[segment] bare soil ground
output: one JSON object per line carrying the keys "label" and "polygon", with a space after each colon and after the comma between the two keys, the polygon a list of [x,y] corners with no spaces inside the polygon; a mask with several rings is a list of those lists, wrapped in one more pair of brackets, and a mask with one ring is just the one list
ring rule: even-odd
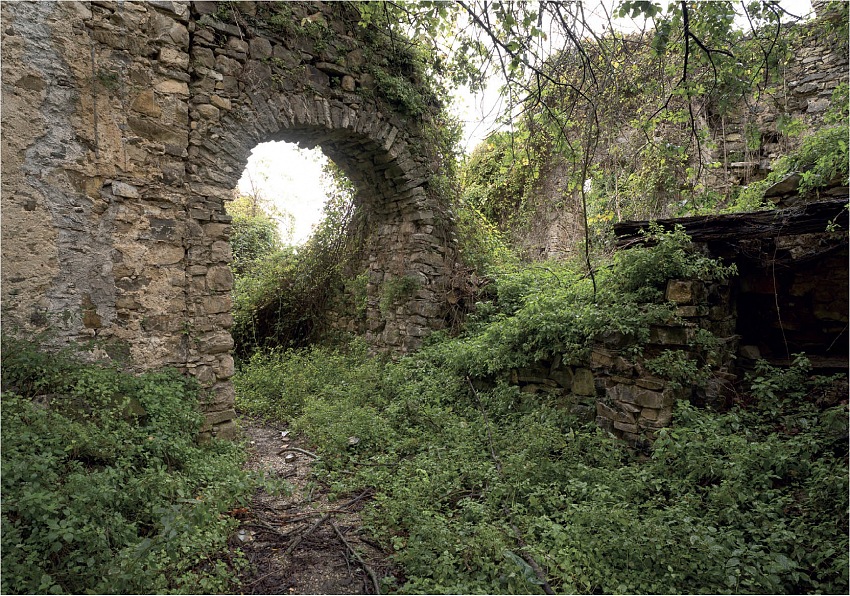
{"label": "bare soil ground", "polygon": [[378,545],[368,542],[368,536],[363,536],[359,512],[371,496],[370,491],[343,496],[334,501],[328,501],[328,490],[312,476],[311,467],[314,459],[304,442],[290,436],[286,428],[258,420],[243,418],[242,424],[250,449],[249,469],[261,471],[272,477],[285,478],[292,488],[291,495],[273,495],[258,489],[249,508],[235,512],[241,523],[232,541],[234,547],[241,547],[250,562],[250,569],[242,575],[242,594],[379,594],[380,578],[391,573],[391,567]]}

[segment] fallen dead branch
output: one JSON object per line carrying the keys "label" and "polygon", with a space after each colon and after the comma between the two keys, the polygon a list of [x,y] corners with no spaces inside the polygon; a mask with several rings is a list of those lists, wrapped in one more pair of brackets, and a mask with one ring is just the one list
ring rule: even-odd
{"label": "fallen dead branch", "polygon": [[294,533],[298,531],[297,529],[289,532],[284,532],[277,528],[260,519],[257,519],[257,523],[251,522],[242,524],[245,526],[260,528],[264,530],[275,534],[283,538],[290,538]]}
{"label": "fallen dead branch", "polygon": [[330,519],[332,513],[327,513],[306,530],[297,536],[289,546],[284,553],[284,556],[289,556],[292,552],[300,543],[304,538],[310,534],[323,523]]}
{"label": "fallen dead branch", "polygon": [[287,452],[295,452],[303,454],[313,458],[317,460],[322,458],[317,455],[307,450],[295,447],[286,447],[277,452],[277,455],[281,455]]}
{"label": "fallen dead branch", "polygon": [[375,594],[380,594],[380,586],[377,577],[371,568],[356,551],[351,544],[347,541],[342,533],[334,523],[331,523],[331,526],[339,538],[343,543],[347,549],[367,573],[371,579],[375,590]]}

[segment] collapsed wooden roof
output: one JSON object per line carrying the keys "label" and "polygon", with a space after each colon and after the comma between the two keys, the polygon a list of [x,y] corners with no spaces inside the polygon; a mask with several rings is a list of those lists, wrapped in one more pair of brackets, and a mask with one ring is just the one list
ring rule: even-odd
{"label": "collapsed wooden roof", "polygon": [[[814,202],[788,208],[768,211],[687,217],[655,220],[664,230],[673,230],[675,226],[682,226],[694,242],[707,242],[736,243],[741,240],[754,239],[771,239],[783,236],[824,233],[830,229],[842,231],[846,241],[846,232],[850,227],[848,199],[843,199]],[[643,231],[649,229],[650,221],[626,221],[614,225],[618,248],[627,248],[633,245],[645,243],[647,239]]]}

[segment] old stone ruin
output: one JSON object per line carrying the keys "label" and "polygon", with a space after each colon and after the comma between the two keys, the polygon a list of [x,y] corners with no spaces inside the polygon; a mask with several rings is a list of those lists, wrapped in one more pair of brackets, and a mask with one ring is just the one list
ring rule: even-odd
{"label": "old stone ruin", "polygon": [[[413,70],[375,29],[358,26],[359,13],[349,4],[313,2],[260,3],[166,2],[3,2],[2,295],[5,326],[30,334],[50,327],[58,344],[91,342],[96,355],[112,357],[140,370],[169,364],[196,376],[208,393],[206,433],[223,437],[234,434],[232,337],[229,220],[223,209],[256,144],[275,139],[321,148],[356,185],[358,203],[367,220],[363,269],[368,273],[367,338],[377,346],[402,351],[415,348],[426,333],[443,325],[445,287],[455,258],[452,218],[429,185],[440,159],[425,134],[434,112]],[[412,290],[390,309],[379,309],[382,286],[399,278],[413,280]],[[382,79],[423,95],[422,105],[416,113],[383,91]]]}
{"label": "old stone ruin", "polygon": [[[52,328],[56,343],[89,343],[95,356],[115,358],[137,371],[169,364],[195,376],[207,392],[205,436],[230,437],[235,433],[231,324],[229,218],[223,210],[254,146],[273,139],[320,147],[353,180],[368,229],[363,267],[368,276],[367,337],[375,345],[403,352],[417,347],[425,334],[444,325],[455,255],[452,216],[430,184],[441,163],[425,133],[433,115],[428,108],[418,113],[386,94],[379,81],[389,79],[419,90],[415,74],[393,60],[393,52],[374,31],[359,26],[356,11],[339,2],[235,3],[236,12],[223,13],[220,3],[158,0],[147,2],[3,2],[2,304],[6,328],[29,334]],[[629,338],[598,337],[588,363],[568,367],[558,359],[512,373],[512,381],[528,392],[552,392],[623,439],[639,445],[670,422],[675,398],[720,401],[744,364],[758,357],[785,362],[794,351],[806,350],[818,367],[829,370],[847,367],[847,213],[841,200],[748,216],[723,216],[682,222],[708,252],[738,263],[740,275],[727,284],[706,284],[696,280],[671,280],[666,297],[678,305],[682,322],[653,329],[647,356],[669,348],[690,350],[696,329],[709,329],[727,342],[706,395],[693,395],[647,373],[640,363],[622,356]],[[825,67],[825,71],[796,75],[789,96],[800,110],[816,118],[847,64],[825,48],[800,55],[801,68]],[[413,290],[391,309],[380,309],[381,288],[400,279],[413,279]],[[729,172],[758,170],[772,148],[765,136],[758,158],[729,162]],[[644,222],[617,230],[626,242]],[[740,141],[732,130],[723,139],[731,147]],[[826,195],[846,198],[846,187]]]}

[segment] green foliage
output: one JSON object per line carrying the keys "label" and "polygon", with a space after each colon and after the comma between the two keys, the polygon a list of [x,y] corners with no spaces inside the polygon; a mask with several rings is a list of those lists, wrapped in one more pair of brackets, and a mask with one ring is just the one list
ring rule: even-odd
{"label": "green foliage", "polygon": [[568,362],[577,363],[586,360],[592,340],[600,334],[616,333],[633,339],[635,351],[649,339],[649,326],[674,318],[673,310],[662,302],[667,279],[724,279],[735,273],[734,265],[727,267],[695,251],[686,234],[680,229],[665,233],[654,227],[649,238],[651,245],[618,253],[610,267],[596,273],[596,292],[592,280],[563,264],[547,263],[497,275],[490,290],[495,299],[492,305],[480,305],[469,323],[475,331],[439,349],[446,366],[478,375],[493,374],[559,354]]}
{"label": "green foliage", "polygon": [[375,77],[378,87],[389,102],[399,108],[404,113],[410,116],[419,116],[426,110],[426,103],[420,91],[405,77],[392,75],[380,68],[374,68],[370,71]]}
{"label": "green foliage", "polygon": [[302,350],[288,350],[274,349],[254,352],[233,378],[237,393],[237,405],[241,411],[284,420],[291,420],[303,414],[306,405],[313,399],[335,401],[348,393],[347,385],[352,383],[355,388],[364,388],[380,373],[380,360],[368,358],[365,344],[355,342],[343,349],[333,349],[317,346]]}
{"label": "green foliage", "polygon": [[232,591],[235,572],[244,562],[221,557],[236,520],[222,514],[248,495],[252,485],[241,468],[243,453],[236,445],[215,442],[202,447],[194,441],[203,419],[198,410],[197,387],[174,372],[154,372],[135,377],[107,367],[79,362],[66,355],[42,353],[35,344],[3,336],[2,481],[2,592],[7,593],[207,593]]}
{"label": "green foliage", "polygon": [[[772,399],[775,418],[764,418],[760,402],[719,415],[679,403],[673,428],[661,431],[650,459],[635,459],[625,446],[578,422],[555,402],[502,384],[476,391],[466,377],[472,370],[445,366],[446,354],[455,350],[455,342],[442,337],[420,352],[396,362],[369,360],[356,350],[348,354],[321,349],[268,355],[277,387],[265,398],[295,416],[295,427],[316,442],[323,458],[317,465],[318,475],[339,493],[372,486],[376,495],[363,513],[369,531],[390,551],[403,579],[394,589],[401,593],[538,593],[541,581],[525,559],[530,556],[543,568],[547,581],[556,593],[778,593],[843,592],[847,590],[847,406],[819,410],[800,396],[823,381],[808,381],[803,367],[792,373],[762,370],[778,388],[795,386],[793,397]],[[558,284],[542,282],[551,292]]]}
{"label": "green foliage", "polygon": [[235,341],[237,354],[244,357],[258,348],[279,346],[285,348],[305,345],[319,338],[326,329],[327,308],[338,289],[343,287],[358,256],[358,239],[354,225],[353,187],[332,165],[329,176],[337,176],[324,209],[324,217],[310,239],[301,247],[288,246],[264,255],[236,276],[234,284],[234,322],[231,332]]}
{"label": "green foliage", "polygon": [[682,350],[664,350],[659,356],[646,360],[645,365],[647,369],[657,376],[669,380],[670,388],[689,387],[699,387],[704,386],[710,375],[710,367],[701,365]]}
{"label": "green foliage", "polygon": [[464,262],[475,271],[487,274],[517,264],[517,257],[510,248],[504,236],[496,226],[468,201],[463,195],[456,206],[456,223],[458,235],[460,255]]}
{"label": "green foliage", "polygon": [[847,126],[845,120],[845,124],[822,129],[805,139],[797,151],[789,155],[789,170],[800,172],[802,177],[799,186],[799,193],[805,193],[826,185],[831,180],[839,177],[841,183],[846,185],[848,181],[848,163],[849,163]]}
{"label": "green foliage", "polygon": [[645,245],[617,253],[614,258],[614,276],[615,292],[633,295],[637,301],[659,300],[663,295],[664,285],[668,279],[697,279],[705,281],[724,280],[737,273],[735,265],[724,266],[719,261],[698,252],[681,226],[677,225],[673,231],[663,231],[658,224],[652,223],[644,234],[649,245]]}
{"label": "green foliage", "polygon": [[478,146],[463,166],[461,173],[464,202],[502,230],[510,230],[522,224],[523,213],[527,213],[528,194],[539,177],[541,164],[539,158],[527,144],[528,138],[523,139],[509,133],[501,132],[489,136],[487,140]]}
{"label": "green foliage", "polygon": [[772,171],[765,179],[741,188],[730,211],[743,211],[754,210],[773,206],[763,198],[766,190],[790,174],[799,173],[801,177],[797,190],[801,194],[816,192],[820,188],[837,179],[842,184],[848,184],[848,171],[850,160],[848,149],[847,125],[844,119],[844,123],[825,127],[805,137],[797,149],[777,160],[772,166]]}
{"label": "green foliage", "polygon": [[253,216],[238,214],[234,214],[231,226],[230,244],[233,257],[231,266],[237,275],[243,274],[248,270],[261,262],[263,257],[280,249],[280,240],[276,221],[264,214]]}

